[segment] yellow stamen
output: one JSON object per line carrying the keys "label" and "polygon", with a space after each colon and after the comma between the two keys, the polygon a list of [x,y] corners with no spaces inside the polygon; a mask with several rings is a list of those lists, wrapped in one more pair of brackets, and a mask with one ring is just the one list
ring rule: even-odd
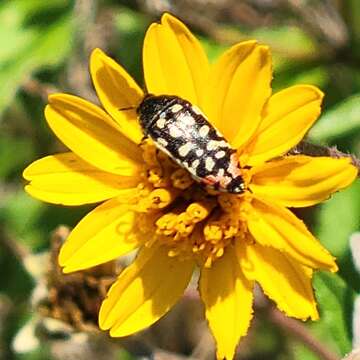
{"label": "yellow stamen", "polygon": [[187,207],[186,212],[193,220],[194,221],[198,222],[206,218],[210,213],[216,205],[216,201],[212,199],[207,200],[199,201],[193,203]]}
{"label": "yellow stamen", "polygon": [[182,168],[179,168],[170,176],[172,184],[174,187],[179,189],[184,190],[190,187],[194,182],[190,175],[186,170]]}
{"label": "yellow stamen", "polygon": [[162,169],[158,166],[154,166],[148,170],[148,181],[156,188],[163,187],[167,187],[169,184],[169,182],[164,175],[164,173]]}
{"label": "yellow stamen", "polygon": [[176,228],[178,214],[172,213],[167,213],[158,219],[156,223],[157,229],[156,231],[158,234],[162,234],[167,236],[174,235],[176,231],[175,226]]}
{"label": "yellow stamen", "polygon": [[142,199],[138,202],[137,209],[140,212],[148,212],[149,210],[160,209],[164,208],[170,204],[178,195],[180,193],[174,189],[159,188],[150,192],[148,196]]}
{"label": "yellow stamen", "polygon": [[157,229],[157,233],[168,236],[173,235],[175,240],[179,240],[179,238],[183,238],[187,237],[191,234],[194,229],[195,225],[205,219],[216,205],[215,201],[206,199],[202,201],[191,203],[184,211],[177,209],[177,211],[163,215],[156,223]]}
{"label": "yellow stamen", "polygon": [[222,231],[221,226],[218,222],[212,221],[206,224],[204,228],[204,232],[205,240],[212,243],[215,243],[221,240],[223,236],[223,232]]}
{"label": "yellow stamen", "polygon": [[[136,210],[149,220],[139,218],[139,231],[146,236],[148,240],[145,246],[151,246],[156,240],[168,246],[168,256],[184,258],[196,255],[200,264],[210,268],[214,261],[224,255],[224,250],[235,238],[242,239],[247,230],[243,219],[247,211],[246,205],[247,199],[245,193],[240,196],[216,191],[212,193],[198,186],[187,170],[180,167],[164,153],[158,150],[150,139],[146,139],[141,145],[146,168],[142,174],[143,182],[138,186],[139,194],[136,200]],[[154,237],[148,238],[149,233],[155,233]]]}

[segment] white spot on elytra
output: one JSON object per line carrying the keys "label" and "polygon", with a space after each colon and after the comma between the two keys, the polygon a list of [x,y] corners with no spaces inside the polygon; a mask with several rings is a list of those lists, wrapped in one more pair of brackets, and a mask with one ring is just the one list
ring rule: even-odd
{"label": "white spot on elytra", "polygon": [[183,157],[187,156],[187,155],[193,148],[194,146],[195,145],[189,142],[187,142],[187,143],[179,147],[178,151],[179,155]]}
{"label": "white spot on elytra", "polygon": [[224,157],[226,155],[225,151],[221,150],[222,151],[218,151],[215,155],[215,158],[219,159]]}
{"label": "white spot on elytra", "polygon": [[203,125],[199,130],[199,135],[202,137],[208,136],[206,135],[208,134],[210,129],[209,126],[205,125]]}
{"label": "white spot on elytra", "polygon": [[170,136],[174,137],[175,138],[180,137],[184,134],[183,133],[177,126],[171,125],[170,124],[169,130]]}
{"label": "white spot on elytra", "polygon": [[220,142],[212,140],[207,144],[207,150],[209,150],[209,151],[217,149],[219,146],[219,144]]}
{"label": "white spot on elytra", "polygon": [[171,106],[170,110],[174,113],[178,112],[178,111],[182,110],[183,106],[179,104],[174,104],[176,105]]}
{"label": "white spot on elytra", "polygon": [[180,117],[180,120],[186,124],[187,125],[191,125],[195,124],[195,121],[193,117],[188,115],[187,115]]}
{"label": "white spot on elytra", "polygon": [[205,151],[201,149],[197,149],[196,151],[196,155],[198,156],[202,156],[204,152]]}
{"label": "white spot on elytra", "polygon": [[164,118],[160,118],[156,121],[156,125],[159,129],[163,129],[166,123],[166,119]]}
{"label": "white spot on elytra", "polygon": [[200,161],[197,159],[193,161],[191,165],[192,168],[195,172],[196,169],[199,165]]}
{"label": "white spot on elytra", "polygon": [[226,171],[222,168],[220,168],[217,175],[219,177],[223,177],[225,172]]}
{"label": "white spot on elytra", "polygon": [[166,112],[161,112],[159,116],[160,118],[165,119],[166,117]]}
{"label": "white spot on elytra", "polygon": [[207,157],[205,161],[205,166],[206,170],[211,171],[212,171],[215,165],[215,164],[214,160],[210,157]]}
{"label": "white spot on elytra", "polygon": [[163,146],[165,147],[169,144],[168,143],[164,138],[159,138],[157,139],[157,143],[158,143]]}

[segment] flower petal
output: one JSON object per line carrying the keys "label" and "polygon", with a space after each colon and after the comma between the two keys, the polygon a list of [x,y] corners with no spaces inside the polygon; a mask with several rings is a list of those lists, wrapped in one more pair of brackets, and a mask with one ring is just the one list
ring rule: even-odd
{"label": "flower petal", "polygon": [[325,200],[333,193],[351,184],[357,175],[357,169],[351,165],[350,159],[335,159],[327,157],[313,157],[301,156],[290,156],[280,160],[275,160],[252,169],[252,177],[250,188],[254,194],[268,199],[286,207],[303,207],[310,206]]}
{"label": "flower petal", "polygon": [[65,268],[62,270],[66,273],[88,268],[109,261],[127,253],[140,245],[144,240],[138,238],[135,226],[135,213],[117,199],[111,199],[97,207],[83,218],[72,231],[61,249],[59,256],[59,265]]}
{"label": "flower petal", "polygon": [[[137,119],[136,109],[142,100],[144,96],[142,89],[138,86],[134,79],[127,73],[125,69],[104,53],[100,49],[96,49],[91,53],[90,64],[90,71],[95,89],[102,104],[105,109],[119,125],[119,129],[123,134],[136,143],[140,143],[143,135]],[[133,109],[123,110],[122,109],[133,107]]]}
{"label": "flower petal", "polygon": [[284,312],[289,316],[305,320],[310,317],[313,321],[319,318],[314,297],[311,281],[313,271],[303,266],[284,254],[270,247],[265,247],[258,244],[251,244],[247,245],[242,243],[238,245],[239,253],[240,265],[248,279],[257,281],[261,286],[265,294],[277,304],[278,308]]}
{"label": "flower petal", "polygon": [[117,174],[124,175],[124,169],[132,169],[134,176],[138,173],[139,165],[142,161],[140,148],[121,134],[118,127],[106,113],[98,107],[78,97],[65,94],[54,94],[49,97],[49,104],[45,110],[45,116],[49,125],[58,138],[69,148],[80,157],[91,164],[100,169]]}
{"label": "flower petal", "polygon": [[153,23],[149,28],[145,36],[143,51],[144,73],[147,90],[151,93],[157,95],[176,95],[185,99],[194,104],[201,106],[202,98],[204,95],[209,68],[207,58],[199,42],[181,21],[169,14],[164,14],[161,19],[161,24]]}
{"label": "flower petal", "polygon": [[135,190],[131,188],[136,187],[139,180],[135,177],[126,177],[104,172],[87,163],[73,153],[72,152],[45,157],[34,162],[27,167],[23,173],[24,178],[31,182],[24,188],[30,195],[40,200],[52,203],[66,205],[79,205],[98,202],[120,195],[133,194]]}
{"label": "flower petal", "polygon": [[246,334],[252,317],[253,289],[253,282],[246,279],[241,268],[234,248],[229,246],[226,250],[225,254],[213,264],[211,268],[203,268],[201,272],[199,287],[201,296],[206,308],[206,316],[211,330],[215,338],[217,345],[217,359],[233,359],[236,347],[240,338]]}
{"label": "flower petal", "polygon": [[143,329],[151,325],[167,312],[173,306],[183,293],[189,282],[194,269],[194,262],[190,260],[181,261],[176,257],[172,258],[168,256],[168,249],[154,246],[150,248],[143,248],[134,262],[120,274],[119,278],[111,288],[107,297],[102,304],[99,315],[99,322],[101,329],[105,330],[110,329],[110,335],[116,337],[126,336]]}
{"label": "flower petal", "polygon": [[250,157],[246,160],[246,165],[255,165],[285,153],[300,141],[318,117],[321,111],[321,105],[324,94],[318,88],[308,85],[295,85],[279,92],[273,95],[269,100],[264,110],[264,117],[251,143],[246,146],[246,156]]}
{"label": "flower petal", "polygon": [[272,203],[268,202],[263,199],[253,198],[248,214],[247,219],[249,231],[254,238],[256,242],[264,246],[269,246],[281,251],[285,252],[299,262],[306,266],[316,269],[322,269],[329,270],[333,272],[337,271],[337,267],[333,257],[329,253],[312,235],[308,230],[302,221],[297,218],[292,212],[287,209]]}
{"label": "flower petal", "polygon": [[259,125],[263,106],[271,94],[271,89],[270,84],[272,76],[272,69],[271,56],[268,47],[258,45],[255,41],[247,41],[235,45],[222,55],[212,69],[209,85],[207,86],[208,92],[205,113],[209,116],[209,120],[217,127],[234,148],[239,148],[249,140]]}

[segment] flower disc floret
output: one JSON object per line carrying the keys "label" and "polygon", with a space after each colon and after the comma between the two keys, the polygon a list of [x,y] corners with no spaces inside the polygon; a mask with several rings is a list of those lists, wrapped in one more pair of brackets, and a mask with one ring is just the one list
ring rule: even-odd
{"label": "flower disc floret", "polygon": [[[239,230],[246,230],[245,219],[241,217],[241,209],[246,199],[246,195],[236,196],[215,191],[208,192],[205,187],[195,182],[187,171],[176,164],[166,155],[157,149],[151,140],[147,139],[141,145],[145,166],[142,176],[140,187],[148,190],[140,195],[134,207],[135,211],[148,214],[148,222],[153,219],[152,227],[156,228],[155,232],[159,237],[159,241],[169,248],[168,254],[173,257],[177,256],[194,257],[200,267],[204,264],[209,267],[215,259],[221,257],[224,253],[224,249],[237,238],[244,235]],[[147,228],[142,235],[147,236]],[[243,170],[245,175],[247,170]]]}

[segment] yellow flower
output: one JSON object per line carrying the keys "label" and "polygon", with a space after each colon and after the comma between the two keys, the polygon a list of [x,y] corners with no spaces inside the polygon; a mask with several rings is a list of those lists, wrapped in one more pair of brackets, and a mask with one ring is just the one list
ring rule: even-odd
{"label": "yellow flower", "polygon": [[44,114],[55,135],[72,151],[43,158],[30,165],[24,172],[24,178],[30,181],[25,190],[34,197],[51,203],[69,205],[103,202],[80,221],[62,247],[59,260],[66,273],[101,264],[139,248],[138,256],[130,266],[122,272],[105,299],[100,310],[99,322],[102,329],[110,329],[110,336],[126,336],[151,325],[167,312],[181,296],[188,284],[195,268],[200,270],[199,288],[209,324],[216,341],[218,358],[232,359],[239,338],[246,334],[252,316],[253,288],[255,280],[284,313],[300,319],[318,319],[318,314],[311,284],[313,270],[320,269],[338,271],[334,259],[311,234],[303,223],[286,207],[307,207],[323,201],[332,193],[347,186],[355,179],[357,172],[348,159],[286,155],[287,151],[300,141],[319,115],[323,93],[313,86],[296,85],[271,95],[272,64],[269,49],[253,40],[239,43],[223,54],[214,65],[210,65],[200,44],[180,21],[166,13],[159,23],[152,24],[146,33],[143,50],[143,61],[146,86],[148,93],[177,95],[198,106],[238,153],[247,189],[242,195],[208,193],[195,183],[186,171],[178,166],[148,140],[140,143],[143,136],[135,110],[123,111],[119,109],[138,106],[145,94],[123,68],[98,49],[93,51],[90,62],[91,76],[103,109],[75,96],[63,94],[51,95]]}

